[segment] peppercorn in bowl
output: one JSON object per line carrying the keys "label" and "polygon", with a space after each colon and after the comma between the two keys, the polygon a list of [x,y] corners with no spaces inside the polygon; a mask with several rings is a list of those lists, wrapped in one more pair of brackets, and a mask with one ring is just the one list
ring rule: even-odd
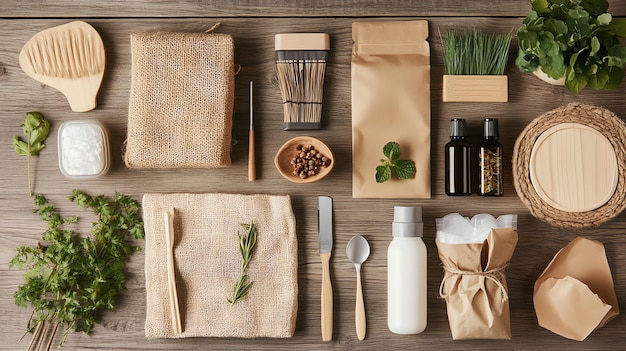
{"label": "peppercorn in bowl", "polygon": [[289,140],[279,149],[274,159],[274,162],[280,174],[287,179],[295,183],[307,183],[314,182],[323,178],[331,172],[334,165],[334,157],[331,149],[323,142],[315,138],[307,136],[300,136]]}

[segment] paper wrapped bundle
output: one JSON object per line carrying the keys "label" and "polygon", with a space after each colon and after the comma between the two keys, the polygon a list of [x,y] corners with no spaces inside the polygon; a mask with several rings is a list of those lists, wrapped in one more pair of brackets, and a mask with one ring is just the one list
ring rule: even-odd
{"label": "paper wrapped bundle", "polygon": [[440,286],[440,296],[446,299],[448,319],[453,339],[510,339],[511,335],[508,290],[504,271],[512,256],[516,246],[518,238],[516,230],[512,228],[497,228],[490,230],[485,240],[481,243],[455,244],[447,244],[439,240],[440,231],[436,242],[445,273]]}
{"label": "paper wrapped bundle", "polygon": [[580,341],[584,340],[593,330],[601,328],[620,313],[610,269],[603,244],[597,241],[578,237],[556,254],[552,261],[537,280],[534,287],[533,301],[539,325],[561,336]]}
{"label": "paper wrapped bundle", "polygon": [[[145,335],[150,338],[212,337],[290,337],[294,334],[297,311],[297,243],[295,222],[289,196],[213,194],[146,194],[143,198],[143,210],[146,234],[145,255],[146,292],[147,305]],[[163,212],[174,207],[174,257],[178,298],[182,323],[182,333],[177,334],[173,332],[168,291],[168,279],[166,259],[167,251]],[[255,249],[246,272],[253,283],[246,297],[232,306],[227,300],[233,296],[233,288],[240,275],[241,257],[237,232],[243,231],[241,224],[252,221],[257,229],[257,240]]]}

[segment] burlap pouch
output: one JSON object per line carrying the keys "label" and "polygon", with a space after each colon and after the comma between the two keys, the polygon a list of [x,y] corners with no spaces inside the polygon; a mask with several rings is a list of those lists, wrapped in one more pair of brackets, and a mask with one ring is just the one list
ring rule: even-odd
{"label": "burlap pouch", "polygon": [[512,256],[518,240],[517,232],[511,228],[492,229],[484,243],[474,244],[445,244],[437,241],[438,252],[444,268],[445,274],[440,286],[440,296],[446,299],[448,319],[453,339],[511,339],[510,314],[508,296],[508,290],[504,270]]}
{"label": "burlap pouch", "polygon": [[[146,194],[143,198],[143,212],[146,232],[145,249],[145,265],[147,306],[145,328],[145,337],[154,338],[209,337],[290,337],[294,334],[297,311],[297,244],[295,220],[289,196],[214,194]],[[175,335],[172,331],[167,279],[165,226],[162,212],[168,208],[174,208],[174,257],[177,289],[183,333]],[[241,255],[239,251],[237,232],[243,229],[241,224],[253,221],[257,227],[257,244],[247,271],[250,281],[254,282],[247,297],[232,305],[226,300],[232,297],[234,285],[240,274]]]}
{"label": "burlap pouch", "polygon": [[128,131],[125,155],[126,166],[133,168],[212,168],[229,166],[231,162],[230,156],[234,91],[234,44],[231,36],[224,34],[150,32],[131,34],[132,77],[128,119]]}

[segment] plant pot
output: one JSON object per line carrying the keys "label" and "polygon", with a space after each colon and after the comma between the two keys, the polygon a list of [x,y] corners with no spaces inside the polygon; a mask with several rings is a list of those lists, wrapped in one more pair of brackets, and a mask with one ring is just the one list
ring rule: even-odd
{"label": "plant pot", "polygon": [[443,75],[443,102],[508,102],[508,81],[506,75]]}
{"label": "plant pot", "polygon": [[565,76],[564,76],[559,79],[554,79],[550,77],[545,73],[542,71],[541,67],[537,67],[537,69],[532,73],[540,79],[552,85],[563,86],[565,85]]}

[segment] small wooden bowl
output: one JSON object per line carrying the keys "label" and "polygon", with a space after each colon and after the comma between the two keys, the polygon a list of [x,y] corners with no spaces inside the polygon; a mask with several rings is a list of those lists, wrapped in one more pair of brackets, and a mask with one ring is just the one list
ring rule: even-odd
{"label": "small wooden bowl", "polygon": [[[328,175],[334,167],[335,161],[332,151],[326,144],[316,138],[305,136],[300,136],[289,140],[279,149],[274,159],[275,166],[281,175],[288,180],[295,183],[309,183],[317,181]],[[330,164],[326,167],[320,167],[317,174],[303,179],[296,175],[293,175],[294,168],[291,162],[294,157],[296,157],[298,151],[297,146],[312,146],[317,151],[331,160]]]}

